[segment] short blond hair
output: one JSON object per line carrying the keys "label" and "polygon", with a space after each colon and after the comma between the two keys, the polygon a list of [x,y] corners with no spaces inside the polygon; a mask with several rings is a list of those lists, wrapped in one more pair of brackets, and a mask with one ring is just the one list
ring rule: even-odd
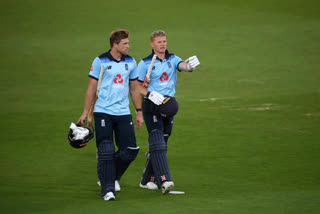
{"label": "short blond hair", "polygon": [[151,43],[153,41],[155,37],[162,36],[166,36],[166,35],[165,31],[161,30],[157,30],[157,31],[152,32],[150,36]]}

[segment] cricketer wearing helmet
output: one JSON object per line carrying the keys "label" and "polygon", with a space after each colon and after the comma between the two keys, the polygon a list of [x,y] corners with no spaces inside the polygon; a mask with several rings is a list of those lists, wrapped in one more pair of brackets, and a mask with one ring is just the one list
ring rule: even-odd
{"label": "cricketer wearing helmet", "polygon": [[[111,49],[104,53],[94,59],[89,76],[89,83],[83,112],[77,123],[83,125],[87,117],[91,103],[93,103],[99,80],[100,88],[94,108],[94,115],[98,164],[98,174],[101,186],[101,194],[104,200],[110,201],[115,199],[115,186],[127,169],[130,164],[136,157],[139,151],[139,146],[137,148],[134,128],[131,113],[129,107],[129,89],[132,96],[132,100],[136,106],[136,94],[152,96],[150,98],[155,105],[159,105],[163,101],[164,97],[160,94],[156,92],[149,93],[145,88],[141,87],[140,83],[137,81],[138,75],[136,62],[134,58],[128,55],[129,45],[129,31],[122,29],[111,32],[110,37],[110,43]],[[140,128],[143,121],[142,115],[137,115],[136,122]],[[118,149],[117,152],[114,143],[114,139]],[[100,78],[100,72],[104,73]]]}
{"label": "cricketer wearing helmet", "polygon": [[138,67],[139,78],[137,79],[142,83],[143,83],[153,56],[154,54],[158,55],[154,63],[150,77],[150,81],[147,87],[149,91],[155,91],[167,98],[163,105],[156,106],[145,97],[143,101],[143,113],[149,136],[149,151],[146,165],[144,169],[142,179],[140,183],[140,187],[150,189],[155,189],[162,188],[162,193],[168,193],[174,186],[170,171],[166,152],[168,139],[171,134],[172,130],[174,116],[178,110],[178,104],[174,97],[176,92],[177,76],[177,71],[193,71],[200,63],[197,57],[193,56],[184,61],[179,57],[167,50],[167,41],[166,34],[163,30],[153,31],[150,38],[152,50],[152,53],[148,56],[140,61]]}

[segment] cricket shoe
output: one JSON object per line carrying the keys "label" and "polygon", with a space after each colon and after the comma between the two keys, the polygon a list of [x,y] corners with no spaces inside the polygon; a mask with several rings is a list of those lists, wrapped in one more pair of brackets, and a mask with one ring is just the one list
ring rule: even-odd
{"label": "cricket shoe", "polygon": [[148,181],[148,183],[144,185],[141,183],[138,185],[142,188],[145,188],[150,190],[154,190],[158,189],[158,187],[155,183],[150,181],[149,183]]}
{"label": "cricket shoe", "polygon": [[174,183],[171,181],[167,181],[163,182],[161,187],[163,195],[164,194],[166,194],[167,193],[174,188]]}
{"label": "cricket shoe", "polygon": [[[119,182],[116,180],[115,183],[115,191],[118,192],[121,190]],[[99,181],[97,182],[98,186],[101,186],[101,182]]]}
{"label": "cricket shoe", "polygon": [[115,200],[115,196],[114,196],[113,192],[109,192],[102,198],[107,201],[111,201]]}

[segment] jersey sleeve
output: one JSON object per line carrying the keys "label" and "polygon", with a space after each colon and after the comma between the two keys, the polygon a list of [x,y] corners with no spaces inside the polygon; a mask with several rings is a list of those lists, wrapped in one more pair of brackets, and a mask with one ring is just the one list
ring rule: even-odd
{"label": "jersey sleeve", "polygon": [[129,78],[130,80],[134,80],[138,79],[139,74],[138,73],[136,60],[134,58],[133,60],[134,64],[133,62],[133,68],[130,74]]}
{"label": "jersey sleeve", "polygon": [[99,79],[99,76],[101,68],[101,62],[99,58],[97,57],[96,57],[93,62],[91,68],[90,72],[89,73],[89,77],[93,78],[97,80]]}
{"label": "jersey sleeve", "polygon": [[174,65],[177,71],[178,69],[180,72],[179,68],[179,64],[184,61],[179,57],[175,55],[174,61]]}
{"label": "jersey sleeve", "polygon": [[137,72],[138,70],[138,80],[142,82],[143,82],[147,73],[147,67],[144,61],[142,60],[141,60],[138,65]]}

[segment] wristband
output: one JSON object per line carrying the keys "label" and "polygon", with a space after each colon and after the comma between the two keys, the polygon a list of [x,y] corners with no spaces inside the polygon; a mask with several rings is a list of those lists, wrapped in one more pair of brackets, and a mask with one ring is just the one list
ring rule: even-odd
{"label": "wristband", "polygon": [[146,97],[149,97],[150,93],[150,91],[148,91],[146,95]]}
{"label": "wristband", "polygon": [[140,108],[136,109],[136,112],[143,111],[141,110],[143,109]]}

